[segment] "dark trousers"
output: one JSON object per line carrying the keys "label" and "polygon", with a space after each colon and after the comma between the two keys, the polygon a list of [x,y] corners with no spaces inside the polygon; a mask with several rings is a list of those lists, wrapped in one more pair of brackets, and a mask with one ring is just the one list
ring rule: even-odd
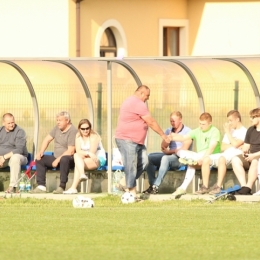
{"label": "dark trousers", "polygon": [[[37,184],[40,185],[46,186],[46,173],[47,169],[53,169],[52,164],[55,159],[56,159],[54,156],[50,155],[44,155],[40,160],[36,160],[36,167],[37,175],[36,173],[37,179]],[[60,162],[57,168],[59,169],[60,173],[60,186],[64,189],[66,188],[66,184],[68,180],[69,171],[74,168],[74,161],[73,156],[66,155],[61,157]]]}

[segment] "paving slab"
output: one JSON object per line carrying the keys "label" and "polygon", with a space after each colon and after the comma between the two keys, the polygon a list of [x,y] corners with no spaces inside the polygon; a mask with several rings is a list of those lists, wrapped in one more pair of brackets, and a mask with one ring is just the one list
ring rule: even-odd
{"label": "paving slab", "polygon": [[11,198],[29,198],[44,199],[63,200],[71,200],[75,198],[76,196],[81,195],[91,198],[103,197],[107,196],[107,193],[89,193],[85,194],[81,193],[75,194],[62,194],[44,193],[39,194],[23,193],[15,193],[9,194],[2,192],[0,192],[0,197]]}

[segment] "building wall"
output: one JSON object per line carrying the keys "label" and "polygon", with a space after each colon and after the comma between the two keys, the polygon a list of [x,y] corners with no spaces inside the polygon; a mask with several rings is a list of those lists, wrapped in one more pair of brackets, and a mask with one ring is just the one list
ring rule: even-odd
{"label": "building wall", "polygon": [[195,56],[228,55],[255,55],[260,53],[260,34],[259,30],[260,26],[260,1],[251,1],[231,0],[227,1],[223,0],[216,1],[212,0],[188,0],[187,4],[189,24],[189,51],[190,55]]}
{"label": "building wall", "polygon": [[187,19],[187,9],[186,0],[127,0],[123,1],[119,0],[110,1],[96,0],[85,0],[81,2],[81,56],[86,57],[94,56],[94,44],[98,29],[102,24],[108,20],[113,19],[120,23],[125,33],[127,42],[128,50],[127,49],[128,56],[158,56],[159,40],[158,41],[159,23],[159,19]]}

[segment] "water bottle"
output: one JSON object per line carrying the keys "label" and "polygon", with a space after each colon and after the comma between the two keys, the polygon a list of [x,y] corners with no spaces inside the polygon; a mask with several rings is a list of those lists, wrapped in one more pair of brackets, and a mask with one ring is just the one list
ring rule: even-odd
{"label": "water bottle", "polygon": [[23,171],[21,174],[21,179],[19,184],[19,188],[20,192],[25,192],[25,182],[24,178],[25,180],[24,176],[25,178]]}
{"label": "water bottle", "polygon": [[31,190],[31,182],[32,181],[28,180],[26,182],[25,188],[26,192],[30,192]]}

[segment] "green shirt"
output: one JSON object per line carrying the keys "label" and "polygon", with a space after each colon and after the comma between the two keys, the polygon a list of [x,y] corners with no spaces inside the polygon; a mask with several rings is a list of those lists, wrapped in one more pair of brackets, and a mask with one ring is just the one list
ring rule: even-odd
{"label": "green shirt", "polygon": [[220,132],[216,127],[212,126],[206,131],[203,131],[199,128],[192,130],[187,134],[191,138],[196,141],[196,144],[197,152],[201,152],[205,151],[209,148],[210,144],[212,141],[216,141],[217,142],[217,146],[215,148],[213,152],[213,154],[222,152],[221,151],[220,142],[221,137]]}

